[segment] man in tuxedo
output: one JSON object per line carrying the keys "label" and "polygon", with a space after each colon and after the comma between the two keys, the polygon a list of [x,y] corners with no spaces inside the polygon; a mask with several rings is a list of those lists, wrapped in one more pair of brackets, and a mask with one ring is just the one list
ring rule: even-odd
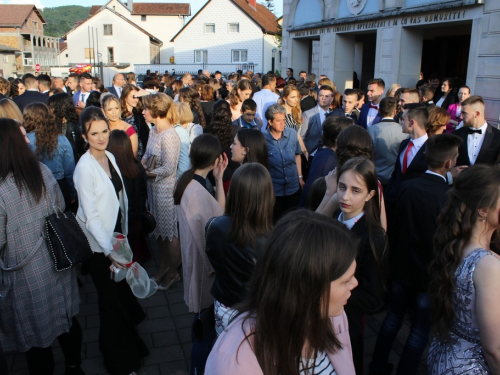
{"label": "man in tuxedo", "polygon": [[387,187],[384,193],[388,216],[399,195],[401,184],[406,181],[421,176],[427,169],[427,165],[424,154],[428,137],[426,130],[429,115],[427,110],[423,105],[417,104],[410,104],[406,106],[403,115],[402,132],[409,135],[409,138],[401,142],[399,148],[395,166]]}
{"label": "man in tuxedo", "polygon": [[88,73],[83,73],[80,75],[79,82],[80,90],[73,94],[73,100],[76,107],[85,108],[86,102],[92,90],[92,76]]}
{"label": "man in tuxedo", "polygon": [[413,308],[410,332],[399,362],[397,374],[416,375],[423,354],[429,340],[431,325],[431,316],[427,289],[429,281],[428,267],[433,257],[433,239],[437,225],[436,220],[446,200],[446,194],[449,188],[445,176],[455,164],[458,156],[458,147],[462,142],[459,137],[449,134],[442,134],[430,137],[426,144],[425,158],[428,168],[424,174],[402,184],[396,210],[395,231],[391,233],[395,247],[391,248],[390,273],[391,282],[389,309],[379,332],[370,367],[370,375],[387,374],[391,367],[387,363],[392,346],[408,310]]}
{"label": "man in tuxedo", "polygon": [[112,86],[108,87],[107,90],[118,98],[120,98],[124,86],[126,82],[124,77],[122,73],[118,73],[113,77]]}
{"label": "man in tuxedo", "polygon": [[394,121],[394,117],[396,112],[397,103],[395,97],[386,97],[380,101],[379,109],[382,119],[379,123],[368,128],[368,132],[373,142],[373,161],[375,165],[377,173],[377,177],[383,186],[387,185],[394,170],[401,142],[409,137],[403,132],[400,124]]}
{"label": "man in tuxedo", "polygon": [[354,123],[357,123],[358,118],[357,113],[354,109],[357,103],[358,98],[357,91],[353,89],[346,89],[343,96],[342,101],[342,107],[338,108],[331,112],[328,116],[336,116],[349,117],[353,119]]}
{"label": "man in tuxedo", "polygon": [[76,73],[72,73],[68,76],[65,86],[66,84],[66,92],[71,95],[73,95],[78,89],[79,79],[79,75]]}
{"label": "man in tuxedo", "polygon": [[51,79],[48,75],[44,74],[40,74],[37,79],[39,92],[48,96],[48,92],[50,91],[51,85],[52,84]]}
{"label": "man in tuxedo", "polygon": [[358,124],[366,129],[373,125],[377,123],[382,119],[378,111],[379,107],[379,104],[382,99],[385,89],[385,82],[381,79],[373,79],[369,81],[367,91],[367,96],[369,103],[364,104],[361,108]]}
{"label": "man in tuxedo", "polygon": [[297,87],[299,91],[301,98],[300,104],[302,113],[303,113],[315,107],[317,103],[315,99],[310,95],[309,94],[309,89],[308,85],[304,83],[300,83]]}
{"label": "man in tuxedo", "polygon": [[38,83],[36,78],[32,73],[28,73],[23,76],[22,80],[27,90],[20,96],[14,98],[14,101],[21,111],[22,112],[27,105],[34,103],[42,103],[47,104],[48,100],[48,96],[43,94],[39,92]]}
{"label": "man in tuxedo", "polygon": [[434,102],[433,100],[434,94],[434,89],[432,86],[425,84],[420,87],[419,92],[420,99],[420,103],[424,104],[428,107],[436,104]]}
{"label": "man in tuxedo", "polygon": [[457,165],[466,166],[480,164],[497,165],[500,161],[500,130],[488,125],[485,119],[485,106],[482,97],[478,96],[471,96],[463,101],[461,114],[463,118],[464,127],[454,131],[453,133],[460,137],[463,141],[460,147]]}
{"label": "man in tuxedo", "polygon": [[333,99],[334,90],[329,86],[324,85],[320,87],[317,106],[303,113],[302,117],[303,121],[300,129],[300,133],[310,157],[314,157],[315,153],[321,144],[322,130],[322,125],[327,115]]}

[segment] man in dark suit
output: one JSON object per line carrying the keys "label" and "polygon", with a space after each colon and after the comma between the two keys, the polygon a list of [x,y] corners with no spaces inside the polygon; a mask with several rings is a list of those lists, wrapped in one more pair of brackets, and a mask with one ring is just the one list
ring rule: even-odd
{"label": "man in dark suit", "polygon": [[460,147],[457,165],[464,166],[468,166],[476,164],[482,164],[495,165],[500,162],[500,131],[487,124],[484,113],[485,107],[482,97],[478,96],[471,96],[462,103],[462,112],[464,127],[454,131],[453,133],[460,137],[463,141]]}
{"label": "man in dark suit", "polygon": [[449,188],[445,176],[455,164],[458,156],[458,148],[462,141],[456,135],[443,134],[428,138],[425,157],[429,169],[419,177],[403,183],[397,205],[395,230],[393,234],[395,247],[391,253],[390,275],[392,280],[388,313],[380,329],[370,368],[370,374],[387,374],[388,366],[387,361],[394,341],[402,324],[406,311],[413,307],[413,312],[410,333],[400,359],[397,374],[411,375],[416,374],[424,351],[430,338],[431,322],[429,300],[427,289],[429,281],[428,266],[433,257],[433,238],[437,225],[436,220],[446,200],[446,194]]}
{"label": "man in dark suit", "polygon": [[427,165],[424,154],[428,137],[426,130],[426,126],[429,114],[427,110],[423,105],[417,104],[409,104],[410,109],[404,108],[402,130],[404,134],[409,134],[410,138],[402,141],[400,145],[395,167],[388,184],[385,194],[386,208],[388,212],[388,219],[390,219],[390,212],[399,195],[401,184],[406,181],[421,176],[427,169]]}
{"label": "man in dark suit", "polygon": [[112,86],[108,87],[107,90],[118,98],[120,98],[121,97],[122,89],[126,82],[122,73],[117,73],[113,78]]}
{"label": "man in dark suit", "polygon": [[83,73],[80,75],[79,82],[80,90],[73,94],[73,100],[76,107],[85,108],[88,97],[92,91],[92,76],[88,73]]}
{"label": "man in dark suit", "polygon": [[299,91],[301,98],[300,104],[302,113],[303,113],[315,107],[317,103],[316,104],[316,100],[313,97],[309,95],[309,87],[304,83],[300,83],[297,87]]}
{"label": "man in dark suit", "polygon": [[48,96],[43,94],[39,92],[38,83],[36,78],[32,73],[28,73],[23,76],[22,81],[26,88],[26,92],[19,96],[14,98],[14,101],[22,112],[26,106],[32,103],[42,103],[47,104],[48,100]]}
{"label": "man in dark suit", "polygon": [[385,82],[381,79],[373,79],[369,81],[367,91],[367,98],[369,101],[369,103],[364,104],[361,108],[358,124],[366,129],[372,125],[377,123],[381,121],[382,117],[379,113],[379,104],[383,97],[385,89]]}
{"label": "man in dark suit", "polygon": [[317,106],[303,113],[303,119],[300,130],[300,134],[303,140],[309,155],[313,157],[315,153],[321,145],[322,128],[322,124],[328,113],[330,105],[333,100],[333,88],[325,85],[320,88]]}
{"label": "man in dark suit", "polygon": [[349,117],[353,119],[354,123],[357,123],[358,117],[356,111],[353,111],[356,105],[358,98],[357,91],[353,89],[346,89],[343,96],[342,101],[342,107],[336,109],[331,112],[328,116],[336,116]]}
{"label": "man in dark suit", "polygon": [[40,74],[37,79],[39,92],[43,94],[48,96],[52,83],[51,77],[45,74]]}

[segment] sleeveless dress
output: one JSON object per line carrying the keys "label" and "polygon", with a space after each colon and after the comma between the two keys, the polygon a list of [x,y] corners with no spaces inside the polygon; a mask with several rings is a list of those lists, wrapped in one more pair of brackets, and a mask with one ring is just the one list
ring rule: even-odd
{"label": "sleeveless dress", "polygon": [[457,268],[454,275],[456,287],[453,299],[453,306],[455,313],[455,322],[450,333],[450,338],[448,342],[440,341],[434,338],[430,346],[428,357],[428,372],[432,375],[485,374],[492,374],[485,360],[480,340],[478,325],[476,316],[475,289],[472,278],[477,262],[486,256],[492,256],[491,252],[484,249],[477,249],[470,253]]}

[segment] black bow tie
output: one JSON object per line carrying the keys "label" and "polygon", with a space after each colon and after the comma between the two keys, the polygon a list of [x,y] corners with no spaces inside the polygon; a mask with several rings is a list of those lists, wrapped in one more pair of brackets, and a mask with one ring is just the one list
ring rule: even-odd
{"label": "black bow tie", "polygon": [[470,134],[479,133],[477,134],[482,134],[482,129],[477,129],[470,127],[468,129],[468,133]]}

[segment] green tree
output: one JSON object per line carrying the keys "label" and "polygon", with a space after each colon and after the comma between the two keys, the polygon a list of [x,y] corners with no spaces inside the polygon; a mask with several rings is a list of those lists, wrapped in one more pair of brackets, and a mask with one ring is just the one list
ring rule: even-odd
{"label": "green tree", "polygon": [[40,12],[47,23],[44,29],[44,34],[48,36],[60,37],[72,29],[76,22],[82,21],[88,18],[89,16],[90,7],[76,6],[62,6],[58,7],[51,7],[45,8]]}

